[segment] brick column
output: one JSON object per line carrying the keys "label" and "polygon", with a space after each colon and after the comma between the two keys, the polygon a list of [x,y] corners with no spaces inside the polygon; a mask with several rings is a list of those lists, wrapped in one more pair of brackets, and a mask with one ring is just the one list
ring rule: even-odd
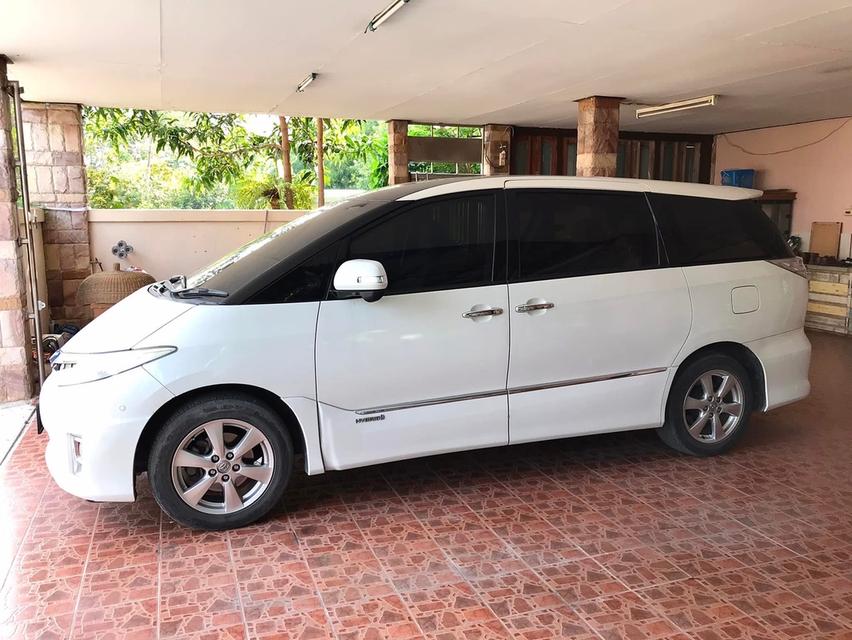
{"label": "brick column", "polygon": [[17,191],[12,136],[12,121],[7,90],[7,59],[0,54],[0,130],[0,402],[29,399],[32,392],[30,372],[30,351],[23,263],[25,256],[17,241],[18,235]]}
{"label": "brick column", "polygon": [[577,148],[577,159],[576,176],[605,176],[612,177],[616,175],[617,150],[618,143],[620,98],[597,96],[591,96],[578,101]]}
{"label": "brick column", "polygon": [[408,168],[408,137],[407,130],[409,122],[406,120],[390,120],[388,123],[388,184],[392,185],[409,182],[410,178]]}
{"label": "brick column", "polygon": [[510,166],[511,127],[507,125],[486,124],[483,130],[482,175],[508,175]]}
{"label": "brick column", "polygon": [[91,273],[88,227],[85,170],[83,158],[81,109],[79,105],[26,102],[23,109],[24,131],[32,206],[41,206],[45,208],[44,235],[44,250],[47,275],[47,295],[51,318],[55,323],[82,325],[91,319],[90,308],[76,306],[76,293],[81,281]]}

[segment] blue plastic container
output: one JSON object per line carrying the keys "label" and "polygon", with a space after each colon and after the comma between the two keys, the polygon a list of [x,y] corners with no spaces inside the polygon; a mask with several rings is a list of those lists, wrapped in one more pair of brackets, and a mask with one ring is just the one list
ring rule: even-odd
{"label": "blue plastic container", "polygon": [[754,184],[755,173],[755,169],[730,169],[721,171],[721,185],[752,188]]}

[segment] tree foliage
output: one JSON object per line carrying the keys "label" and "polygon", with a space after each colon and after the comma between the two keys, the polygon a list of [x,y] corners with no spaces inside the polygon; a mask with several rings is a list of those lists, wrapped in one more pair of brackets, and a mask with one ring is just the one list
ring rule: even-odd
{"label": "tree foliage", "polygon": [[[281,151],[279,126],[275,121],[264,133],[253,130],[243,115],[193,112],[167,112],[139,109],[95,108],[88,107],[84,111],[88,153],[92,146],[101,147],[101,159],[89,171],[93,206],[139,206],[146,199],[134,193],[134,185],[115,171],[115,164],[130,155],[147,155],[146,179],[150,188],[156,182],[151,158],[181,174],[180,189],[194,201],[227,194],[241,206],[283,206],[283,200],[277,197],[284,184],[278,169]],[[326,186],[345,188],[373,188],[387,184],[387,149],[385,128],[375,122],[346,119],[326,119],[324,123],[324,151],[326,159]],[[305,208],[305,197],[316,188],[316,124],[313,118],[289,117],[289,136],[295,177],[290,187],[299,192],[297,208]]]}

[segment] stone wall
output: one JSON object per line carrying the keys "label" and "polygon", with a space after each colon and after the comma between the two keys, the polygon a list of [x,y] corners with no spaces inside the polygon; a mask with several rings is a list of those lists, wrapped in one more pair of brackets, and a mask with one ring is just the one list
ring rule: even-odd
{"label": "stone wall", "polygon": [[619,126],[619,106],[622,99],[600,96],[592,96],[578,101],[577,148],[577,157],[576,176],[599,176],[612,177],[616,175]]}
{"label": "stone wall", "polygon": [[30,397],[32,390],[30,374],[30,352],[23,266],[24,254],[17,241],[18,237],[16,171],[15,167],[12,134],[12,120],[7,93],[6,59],[0,54],[0,95],[5,99],[0,99],[0,402],[23,400]]}
{"label": "stone wall", "polygon": [[79,326],[91,319],[90,309],[76,306],[76,293],[81,281],[91,273],[87,210],[86,185],[83,155],[81,108],[77,105],[26,102],[23,109],[24,128],[31,202],[45,209],[44,236],[44,249],[47,274],[47,297],[52,321],[62,324],[71,323]]}
{"label": "stone wall", "polygon": [[408,168],[409,157],[408,150],[408,126],[409,122],[406,120],[392,120],[388,122],[388,185],[394,185],[409,182],[410,178]]}

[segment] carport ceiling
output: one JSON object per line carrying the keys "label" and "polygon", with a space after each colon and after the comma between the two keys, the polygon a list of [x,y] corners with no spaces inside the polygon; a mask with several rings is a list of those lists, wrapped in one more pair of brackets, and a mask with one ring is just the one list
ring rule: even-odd
{"label": "carport ceiling", "polygon": [[[276,113],[460,123],[493,123],[570,127],[576,123],[576,99],[592,94],[621,96],[633,103],[655,104],[712,93],[721,95],[719,106],[638,122],[630,105],[623,108],[622,129],[712,133],[852,114],[852,2],[845,0],[413,0],[374,33],[364,33],[367,22],[391,0],[0,0],[0,51],[14,59],[11,76],[21,81],[30,100],[168,109]],[[320,76],[304,93],[295,93],[295,86],[312,71]]]}

